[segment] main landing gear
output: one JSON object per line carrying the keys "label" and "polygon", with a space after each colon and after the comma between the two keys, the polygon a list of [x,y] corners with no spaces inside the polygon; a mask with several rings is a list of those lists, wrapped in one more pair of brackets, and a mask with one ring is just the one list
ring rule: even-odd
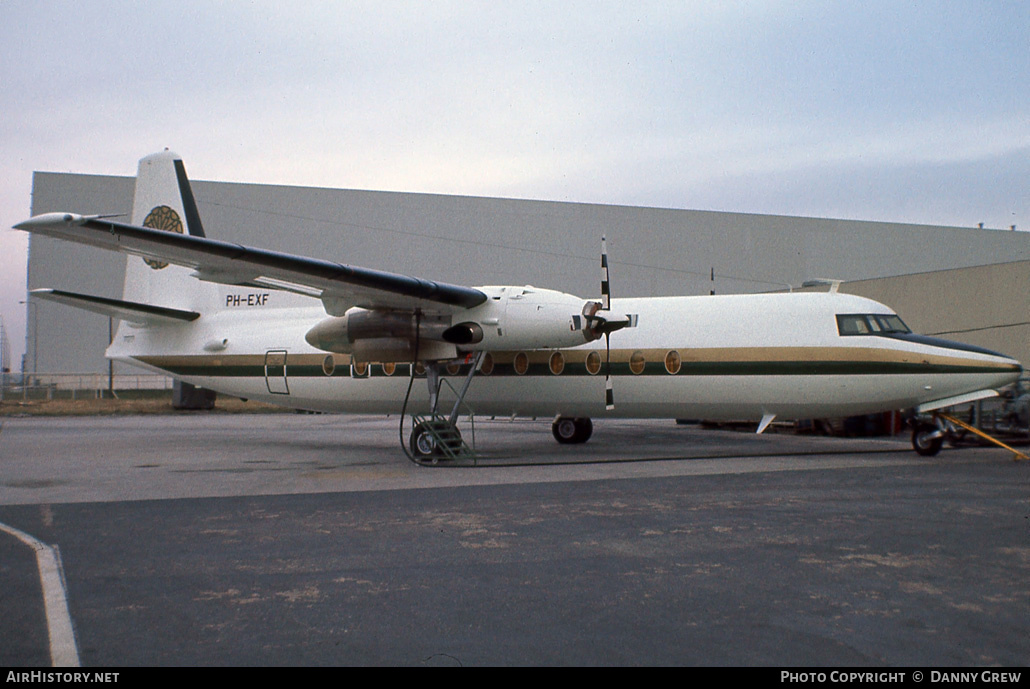
{"label": "main landing gear", "polygon": [[[443,380],[440,374],[444,367],[444,362],[436,361],[426,362],[425,367],[429,396],[430,412],[427,417],[412,416],[413,428],[409,436],[406,450],[410,450],[409,457],[419,463],[426,461],[434,463],[441,459],[475,458],[474,451],[464,442],[456,424],[463,401],[483,356],[483,352],[478,352],[473,358],[460,389],[455,391],[456,399],[449,416],[445,416],[439,412],[440,390]],[[406,410],[407,398],[404,406]],[[402,410],[402,424],[404,415]]]}
{"label": "main landing gear", "polygon": [[590,418],[558,417],[552,424],[552,434],[559,444],[579,444],[584,443],[591,437],[592,431],[592,422]]}
{"label": "main landing gear", "polygon": [[[464,458],[475,459],[475,451],[465,443],[456,424],[461,406],[482,358],[482,353],[477,353],[471,363],[459,390],[454,390],[456,398],[449,417],[440,412],[440,389],[445,382],[441,375],[445,363],[440,361],[424,362],[429,395],[430,413],[424,417],[412,415],[412,430],[404,443],[403,426],[408,400],[407,395],[402,410],[402,445],[410,459],[418,463],[435,463],[440,460]],[[586,417],[569,417],[559,416],[552,422],[552,434],[559,444],[583,444],[592,436],[593,425],[591,419]]]}
{"label": "main landing gear", "polygon": [[409,445],[412,456],[421,461],[427,459],[432,460],[442,457],[453,458],[462,455],[465,446],[459,429],[447,419],[441,418],[420,421],[412,431],[409,438]]}

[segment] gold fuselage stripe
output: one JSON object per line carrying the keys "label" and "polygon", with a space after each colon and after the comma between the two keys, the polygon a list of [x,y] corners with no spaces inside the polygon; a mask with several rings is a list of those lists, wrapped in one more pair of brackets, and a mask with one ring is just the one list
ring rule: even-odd
{"label": "gold fuselage stripe", "polygon": [[[886,374],[926,372],[946,372],[965,373],[1019,371],[1018,364],[1003,360],[942,355],[883,348],[853,347],[731,347],[727,348],[611,350],[612,375],[777,375]],[[487,353],[481,375],[588,375],[607,372],[604,349],[577,349],[571,350],[498,351]],[[203,355],[138,356],[141,362],[177,375],[223,377],[262,377],[267,374],[284,375],[283,371],[266,371],[266,354],[230,355]],[[286,353],[285,374],[290,377],[351,375],[350,368],[354,362],[363,376],[366,366],[346,354]],[[384,374],[383,365],[373,361],[369,367],[373,375]],[[455,364],[450,371],[453,375],[466,372],[467,367]],[[284,362],[279,358],[268,367],[281,369]],[[595,353],[590,371],[586,359]],[[407,363],[399,363],[393,369],[403,368],[407,372]]]}

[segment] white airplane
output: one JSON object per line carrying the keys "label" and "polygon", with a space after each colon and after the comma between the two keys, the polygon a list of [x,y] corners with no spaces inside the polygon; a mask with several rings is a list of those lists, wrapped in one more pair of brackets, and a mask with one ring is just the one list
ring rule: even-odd
{"label": "white airplane", "polygon": [[[837,292],[610,299],[607,293],[607,257],[602,249],[602,299],[596,300],[529,286],[461,286],[258,249],[206,238],[181,158],[167,150],[140,160],[131,223],[69,213],[47,213],[24,221],[15,228],[129,254],[122,300],[55,290],[33,290],[34,295],[122,319],[106,357],[168,374],[194,385],[227,394],[306,410],[370,413],[430,414],[414,419],[409,454],[419,459],[450,453],[462,444],[455,424],[468,395],[476,414],[553,418],[552,432],[559,443],[583,443],[592,435],[591,417],[680,418],[758,421],[760,434],[774,418],[796,419],[842,417],[892,410],[913,410],[919,414],[996,395],[996,389],[1018,380],[1023,368],[1017,360],[977,347],[913,334],[890,308],[874,301]],[[912,443],[922,455],[940,450],[944,427],[941,422],[916,424]],[[443,382],[455,389],[450,414],[441,414]],[[428,382],[411,389],[418,376]]]}

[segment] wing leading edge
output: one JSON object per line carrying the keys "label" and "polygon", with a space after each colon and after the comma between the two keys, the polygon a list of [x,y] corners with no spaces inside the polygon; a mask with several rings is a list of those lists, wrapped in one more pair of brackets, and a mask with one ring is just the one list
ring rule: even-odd
{"label": "wing leading edge", "polygon": [[186,235],[127,224],[96,217],[64,213],[46,213],[13,226],[17,229],[192,268],[194,277],[211,282],[287,290],[321,298],[329,310],[335,311],[344,305],[376,309],[411,309],[424,307],[439,311],[474,307],[487,300],[487,296],[478,289],[284,253],[254,248],[199,236]]}

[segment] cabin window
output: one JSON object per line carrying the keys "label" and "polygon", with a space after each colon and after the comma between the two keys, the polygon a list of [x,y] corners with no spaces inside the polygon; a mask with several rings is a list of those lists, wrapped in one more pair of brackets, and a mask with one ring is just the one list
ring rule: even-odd
{"label": "cabin window", "polygon": [[395,372],[396,368],[396,364],[393,362],[387,362],[381,364],[383,372],[386,376],[392,376]]}
{"label": "cabin window", "polygon": [[449,363],[445,368],[447,373],[452,376],[456,376],[460,371],[460,364],[456,363]]}
{"label": "cabin window", "polygon": [[559,375],[563,372],[565,364],[564,355],[559,351],[554,351],[549,360],[549,368],[552,374]]}
{"label": "cabin window", "polygon": [[480,367],[479,372],[484,375],[490,375],[494,369],[494,360],[491,354],[488,351],[483,358]]}
{"label": "cabin window", "polygon": [[665,368],[669,374],[676,375],[679,371],[681,367],[681,358],[677,351],[673,350],[668,352],[665,358]]}
{"label": "cabin window", "polygon": [[368,362],[360,361],[353,361],[351,367],[351,376],[355,378],[367,377],[370,367]]}
{"label": "cabin window", "polygon": [[585,361],[585,365],[588,372],[592,375],[596,375],[601,369],[601,359],[600,354],[596,351],[592,351],[588,353]]}
{"label": "cabin window", "polygon": [[639,351],[635,351],[631,356],[629,364],[630,369],[633,374],[640,374],[644,371],[645,365],[645,358],[643,352]]}
{"label": "cabin window", "polygon": [[869,335],[885,335],[910,333],[911,331],[897,315],[893,314],[840,314],[836,316],[839,335],[844,336]]}
{"label": "cabin window", "polygon": [[327,376],[332,376],[335,369],[335,363],[333,355],[329,354],[323,359],[322,366],[323,373]]}
{"label": "cabin window", "polygon": [[528,371],[529,363],[528,355],[523,352],[519,352],[514,359],[514,366],[515,372],[519,375],[523,375]]}

